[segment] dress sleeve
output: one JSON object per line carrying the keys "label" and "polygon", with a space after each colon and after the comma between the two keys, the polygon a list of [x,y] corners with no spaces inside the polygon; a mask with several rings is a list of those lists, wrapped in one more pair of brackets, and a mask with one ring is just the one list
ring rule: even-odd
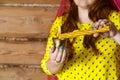
{"label": "dress sleeve", "polygon": [[[120,32],[120,12],[118,12],[114,11],[112,14],[111,13],[109,17],[110,19],[115,25]],[[120,64],[120,45],[118,43],[117,48],[116,59],[117,59],[119,64]],[[120,71],[120,68],[119,69]],[[119,67],[120,67],[120,66],[119,66]]]}
{"label": "dress sleeve", "polygon": [[109,15],[109,18],[115,25],[118,30],[120,30],[120,12],[114,11]]}
{"label": "dress sleeve", "polygon": [[52,48],[54,46],[53,41],[52,39],[57,37],[58,29],[59,26],[60,28],[63,22],[62,17],[61,15],[61,17],[57,17],[53,24],[51,29],[50,30],[50,31],[47,42],[45,54],[44,52],[43,60],[42,58],[40,65],[41,65],[41,67],[46,74],[51,75],[53,74],[48,70],[46,66],[46,62],[49,58],[50,56],[50,52],[49,54],[50,48]]}

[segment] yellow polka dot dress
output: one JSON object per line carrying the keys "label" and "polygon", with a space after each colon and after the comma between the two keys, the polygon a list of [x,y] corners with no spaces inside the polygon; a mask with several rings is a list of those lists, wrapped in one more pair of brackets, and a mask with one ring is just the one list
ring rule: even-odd
{"label": "yellow polka dot dress", "polygon": [[[73,58],[69,60],[69,61],[64,64],[63,68],[59,73],[55,74],[58,78],[60,80],[120,80],[120,45],[116,42],[113,40],[109,38],[103,37],[102,36],[98,38],[96,44],[95,42],[96,47],[98,50],[99,54],[97,55],[92,55],[94,54],[92,48],[90,48],[88,49],[83,46],[83,42],[84,36],[80,36],[75,39],[75,41],[72,47],[74,51],[73,56]],[[65,17],[61,16],[62,17],[58,17],[53,24],[51,29],[50,32],[47,45],[46,52],[41,62],[41,66],[44,72],[49,75],[52,75],[50,71],[48,70],[46,66],[46,62],[49,58],[50,57],[49,52],[50,48],[53,47],[53,43],[52,38],[57,36],[58,27],[60,27],[63,23],[65,19]],[[113,11],[109,16],[109,20],[110,20],[114,23],[118,30],[120,30],[120,12]],[[90,28],[92,24],[83,24],[77,23],[79,30],[83,30],[88,29]]]}

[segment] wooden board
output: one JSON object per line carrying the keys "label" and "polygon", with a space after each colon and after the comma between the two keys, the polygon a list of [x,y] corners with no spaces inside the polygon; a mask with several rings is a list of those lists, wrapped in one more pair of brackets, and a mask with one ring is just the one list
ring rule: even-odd
{"label": "wooden board", "polygon": [[17,35],[18,37],[23,34],[25,37],[25,33],[27,35],[33,36],[32,35],[35,37],[36,36],[43,38],[44,37],[46,38],[48,36],[49,30],[51,27],[52,23],[55,18],[55,16],[57,8],[44,8],[46,7],[38,8],[28,8],[24,7],[26,8],[14,7],[16,8],[10,7],[0,7],[0,25],[1,23],[0,28],[0,35],[10,35],[10,33],[12,37],[13,35],[13,37]]}
{"label": "wooden board", "polygon": [[[40,62],[45,52],[46,44],[49,31],[53,22],[55,18],[55,16],[60,0],[0,0],[0,80],[47,80],[47,76],[42,70],[40,66]],[[26,6],[30,4],[31,5],[38,4],[39,6],[34,7]],[[23,7],[23,6],[16,7],[17,4],[23,5],[23,4],[27,5]],[[4,5],[6,4],[10,4],[9,7]],[[22,40],[25,39],[26,41]]]}
{"label": "wooden board", "polygon": [[[29,37],[35,37],[39,38],[39,41],[31,42],[23,43],[25,42],[10,42],[12,41],[8,42],[4,41],[4,38],[2,42],[0,40],[0,63],[11,64],[39,64],[40,61],[45,51],[46,42],[48,35],[50,29],[55,16],[56,10],[58,8],[44,8],[46,7],[39,8],[35,8],[21,7],[23,8],[18,7],[12,8],[14,7],[0,7],[0,39],[1,37],[1,36],[6,39],[7,38],[22,37],[28,38]],[[45,41],[40,41],[43,40]],[[25,35],[26,34],[28,35]]]}
{"label": "wooden board", "polygon": [[41,69],[31,68],[26,68],[14,67],[12,68],[8,67],[10,68],[0,69],[0,80],[47,80],[47,75],[44,73],[43,72]]}
{"label": "wooden board", "polygon": [[0,0],[0,3],[37,3],[50,4],[56,4],[60,2],[60,0]]}
{"label": "wooden board", "polygon": [[25,43],[16,42],[18,43],[14,42],[0,42],[0,63],[3,64],[1,63],[5,64],[3,63],[8,64],[40,64],[40,60],[41,60],[45,51],[46,43],[46,41],[42,42],[23,42]]}

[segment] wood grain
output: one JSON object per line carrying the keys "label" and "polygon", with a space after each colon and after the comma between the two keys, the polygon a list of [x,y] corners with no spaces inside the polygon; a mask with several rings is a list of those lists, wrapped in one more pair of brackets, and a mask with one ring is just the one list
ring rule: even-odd
{"label": "wood grain", "polygon": [[41,69],[31,68],[32,69],[25,68],[27,69],[23,68],[16,67],[12,68],[0,69],[0,80],[47,80],[47,75],[44,73],[43,72]]}
{"label": "wood grain", "polygon": [[[0,80],[47,80],[47,76],[42,70],[40,66],[40,62],[45,52],[46,44],[49,31],[55,18],[56,10],[57,12],[58,7],[57,5],[59,4],[60,0],[0,0]],[[31,5],[35,4],[39,4],[41,6],[36,7],[24,6],[15,7],[17,6],[13,6],[17,4],[31,4]],[[32,39],[34,40],[21,41],[23,38],[24,37],[26,39]],[[9,4],[12,6],[5,6],[5,4]],[[34,39],[39,38],[39,40],[36,40]],[[44,6],[42,5],[45,4]]]}
{"label": "wood grain", "polygon": [[[56,9],[58,8],[44,8],[46,7],[42,8],[22,8],[16,7],[18,8],[7,7],[9,8],[4,7],[0,7],[0,33],[2,35],[10,35],[14,37],[13,33],[18,36],[23,34],[25,37],[25,33],[27,35],[42,37],[41,38],[45,37],[47,38],[49,31],[49,30],[51,27],[53,21],[55,17]],[[35,34],[37,35],[34,35]]]}
{"label": "wood grain", "polygon": [[46,41],[42,42],[26,42],[22,43],[18,42],[0,42],[0,63],[11,64],[40,64],[40,60],[41,60],[45,51],[46,43]]}
{"label": "wood grain", "polygon": [[61,1],[59,0],[0,0],[0,3],[3,3],[1,4],[6,3],[40,3],[43,4],[41,3],[46,4],[57,4]]}

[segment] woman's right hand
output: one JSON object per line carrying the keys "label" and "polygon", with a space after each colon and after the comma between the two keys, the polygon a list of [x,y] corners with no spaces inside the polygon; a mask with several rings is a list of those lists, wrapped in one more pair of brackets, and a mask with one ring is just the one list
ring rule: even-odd
{"label": "woman's right hand", "polygon": [[59,46],[61,47],[55,47],[57,48],[54,47],[50,49],[50,57],[48,61],[46,63],[47,69],[53,74],[55,74],[61,70],[66,60],[67,56],[67,51],[65,47]]}
{"label": "woman's right hand", "polygon": [[67,56],[67,52],[66,47],[60,46],[56,47],[54,47],[50,49],[50,60],[56,64],[63,64],[66,60]]}

